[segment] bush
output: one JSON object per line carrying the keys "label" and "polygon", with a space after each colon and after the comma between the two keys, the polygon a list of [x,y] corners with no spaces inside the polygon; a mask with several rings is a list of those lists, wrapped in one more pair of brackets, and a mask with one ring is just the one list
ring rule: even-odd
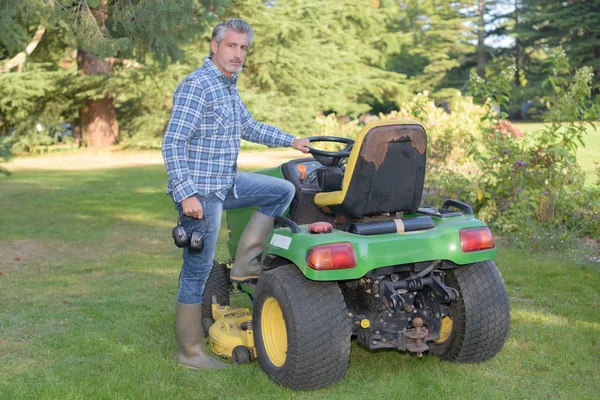
{"label": "bush", "polygon": [[598,186],[585,186],[585,174],[577,164],[576,151],[582,145],[586,129],[596,121],[599,114],[599,105],[591,103],[592,73],[591,68],[583,68],[572,74],[564,52],[558,49],[546,63],[547,83],[554,94],[548,103],[549,109],[544,118],[545,124],[543,129],[525,136],[508,122],[506,113],[498,110],[506,110],[511,94],[511,85],[514,69],[510,68],[486,81],[473,74],[471,78],[471,92],[474,98],[461,96],[459,92],[453,97],[449,112],[436,106],[425,91],[392,113],[344,122],[332,115],[316,118],[322,134],[355,138],[365,123],[373,119],[415,119],[422,122],[428,133],[428,162],[423,204],[439,206],[446,198],[454,198],[468,203],[474,207],[478,217],[515,242],[536,249],[558,248],[570,245],[576,238],[584,236],[600,237],[600,167],[597,171]]}
{"label": "bush", "polygon": [[492,110],[491,104],[505,105],[510,99],[510,79],[514,71],[509,70],[486,81],[474,75],[470,81],[473,95],[487,104],[487,111],[482,122],[483,137],[479,143],[470,146],[470,153],[479,170],[479,177],[475,180],[477,196],[476,209],[482,212],[496,228],[512,237],[518,233],[530,238],[528,245],[538,248],[557,247],[571,241],[573,237],[587,235],[600,236],[600,225],[596,221],[600,212],[600,189],[596,187],[585,187],[585,175],[577,163],[575,154],[586,133],[586,126],[598,117],[598,105],[591,104],[592,70],[584,67],[572,74],[564,52],[557,50],[547,62],[547,84],[551,85],[554,95],[550,110],[544,117],[546,125],[542,130],[530,134],[527,140],[519,140],[512,134],[502,133],[496,115]]}
{"label": "bush", "polygon": [[428,92],[420,93],[404,104],[399,109],[388,114],[370,115],[363,115],[360,119],[346,120],[339,118],[332,114],[317,117],[317,124],[320,128],[319,135],[331,135],[355,138],[366,123],[376,120],[401,119],[411,119],[420,121],[426,129],[428,138],[427,169],[423,203],[430,205],[440,204],[449,197],[466,200],[473,197],[470,192],[472,185],[470,181],[476,167],[473,161],[468,158],[467,149],[467,144],[481,139],[480,121],[485,112],[484,107],[474,103],[470,97],[462,96],[459,91],[454,91],[449,108],[450,114],[443,108],[435,105],[435,101],[430,97]]}
{"label": "bush", "polygon": [[11,151],[9,143],[5,140],[5,138],[0,136],[0,174],[9,175],[10,173],[7,169],[2,166],[2,163],[6,162],[10,159],[11,155]]}

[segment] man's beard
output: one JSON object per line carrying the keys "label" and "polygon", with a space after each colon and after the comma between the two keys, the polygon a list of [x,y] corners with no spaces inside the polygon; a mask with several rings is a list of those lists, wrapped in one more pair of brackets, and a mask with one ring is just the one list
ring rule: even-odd
{"label": "man's beard", "polygon": [[239,67],[233,67],[226,69],[230,72],[234,73],[238,73],[243,71],[243,64],[240,64]]}
{"label": "man's beard", "polygon": [[240,62],[239,66],[235,66],[230,60],[227,61],[222,63],[219,59],[217,53],[217,58],[216,60],[219,65],[228,72],[233,73],[238,73],[242,71],[243,69],[243,62]]}

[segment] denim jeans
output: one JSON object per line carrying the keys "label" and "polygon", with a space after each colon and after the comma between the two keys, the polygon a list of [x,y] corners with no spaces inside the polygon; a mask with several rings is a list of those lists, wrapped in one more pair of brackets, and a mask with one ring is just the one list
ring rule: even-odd
{"label": "denim jeans", "polygon": [[204,289],[213,264],[223,208],[228,209],[258,206],[258,212],[273,217],[282,215],[290,204],[294,196],[295,190],[294,185],[285,180],[255,173],[239,172],[236,177],[237,200],[230,191],[224,201],[212,194],[197,197],[201,202],[204,214],[204,219],[197,219],[183,215],[181,203],[175,203],[175,207],[181,216],[181,223],[189,235],[196,230],[202,232],[206,231],[206,221],[208,221],[208,231],[204,236],[204,248],[202,252],[189,252],[187,247],[183,249],[183,263],[179,281],[178,302],[185,304],[196,304],[201,302]]}

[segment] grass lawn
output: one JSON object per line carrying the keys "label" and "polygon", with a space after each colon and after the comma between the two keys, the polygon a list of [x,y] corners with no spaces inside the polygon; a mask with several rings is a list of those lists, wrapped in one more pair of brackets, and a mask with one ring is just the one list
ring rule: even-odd
{"label": "grass lawn", "polygon": [[[342,382],[330,388],[309,392],[293,392],[271,382],[256,362],[223,370],[194,372],[176,365],[177,347],[175,339],[174,314],[181,251],[174,246],[169,234],[177,216],[168,197],[164,195],[166,176],[162,165],[129,168],[59,171],[39,170],[19,171],[8,177],[0,177],[0,387],[0,399],[62,399],[131,398],[160,399],[183,398],[331,399],[419,397],[453,399],[541,398],[598,399],[600,388],[600,267],[563,254],[534,253],[515,249],[499,249],[497,262],[507,284],[512,306],[512,326],[507,344],[497,357],[482,364],[459,364],[443,362],[432,356],[417,357],[390,351],[371,352],[353,343],[350,369]],[[227,257],[224,239],[219,245],[217,258],[223,260]],[[223,240],[227,230],[222,226]]]}

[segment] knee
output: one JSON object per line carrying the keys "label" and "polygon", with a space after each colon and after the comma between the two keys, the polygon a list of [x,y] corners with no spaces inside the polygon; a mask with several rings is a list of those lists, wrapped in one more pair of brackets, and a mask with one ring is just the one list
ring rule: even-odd
{"label": "knee", "polygon": [[295,186],[290,182],[286,180],[282,180],[284,184],[282,186],[282,196],[288,204],[292,202],[293,199],[295,194]]}

